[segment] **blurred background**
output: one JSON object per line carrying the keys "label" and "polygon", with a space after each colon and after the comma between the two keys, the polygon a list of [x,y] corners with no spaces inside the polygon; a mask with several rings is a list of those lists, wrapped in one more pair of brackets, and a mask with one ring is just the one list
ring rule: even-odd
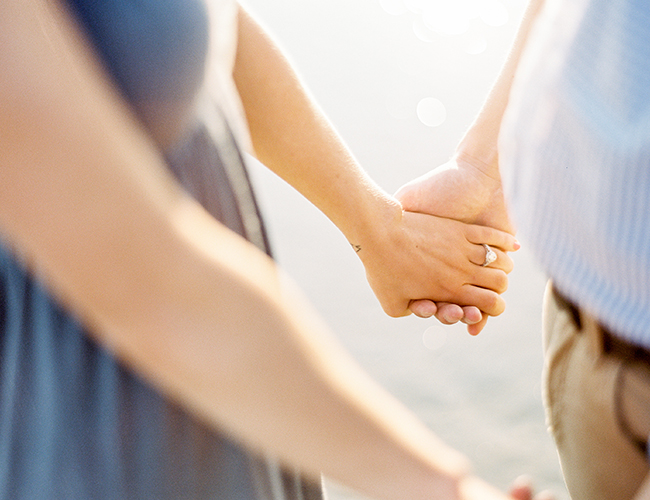
{"label": "blurred background", "polygon": [[[471,338],[461,325],[446,328],[433,319],[389,318],[382,311],[364,277],[362,265],[344,237],[322,214],[284,183],[258,165],[253,165],[253,175],[278,261],[299,284],[353,356],[376,379],[422,419],[449,444],[462,451],[473,461],[476,474],[504,490],[518,474],[530,474],[539,488],[552,489],[560,500],[567,500],[552,440],[547,434],[541,399],[541,305],[545,280],[525,246],[514,256],[515,266],[506,295],[507,311],[500,317],[491,319],[481,335]],[[505,58],[525,6],[525,0],[273,0],[245,0],[247,7],[267,26],[292,59],[311,92],[369,174],[387,191],[393,193],[404,183],[446,161],[480,107]],[[329,500],[357,500],[362,497],[328,482]]]}

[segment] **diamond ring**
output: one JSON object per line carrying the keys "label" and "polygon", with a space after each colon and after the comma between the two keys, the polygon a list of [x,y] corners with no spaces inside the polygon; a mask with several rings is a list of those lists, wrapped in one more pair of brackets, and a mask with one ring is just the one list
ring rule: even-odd
{"label": "diamond ring", "polygon": [[484,248],[486,253],[485,256],[485,260],[482,266],[485,267],[497,260],[497,254],[486,244],[481,244]]}

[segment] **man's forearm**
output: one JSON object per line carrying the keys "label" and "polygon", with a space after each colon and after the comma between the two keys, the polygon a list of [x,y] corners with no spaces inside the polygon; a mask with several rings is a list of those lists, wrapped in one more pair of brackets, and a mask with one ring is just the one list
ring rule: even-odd
{"label": "man's forearm", "polygon": [[466,158],[473,164],[491,177],[498,178],[498,156],[497,145],[502,119],[508,104],[511,87],[524,49],[532,27],[544,3],[544,0],[530,0],[524,14],[507,59],[477,117],[461,141],[457,149],[459,155]]}

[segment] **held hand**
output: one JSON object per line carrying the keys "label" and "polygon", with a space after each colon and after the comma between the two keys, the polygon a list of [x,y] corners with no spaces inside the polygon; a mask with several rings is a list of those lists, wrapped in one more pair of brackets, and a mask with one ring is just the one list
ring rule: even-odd
{"label": "held hand", "polygon": [[462,481],[460,488],[460,495],[462,500],[555,500],[555,496],[546,490],[533,496],[533,489],[529,479],[518,478],[511,487],[508,495],[501,492],[492,486],[480,479],[474,476],[470,476]]}
{"label": "held hand", "polygon": [[488,170],[486,166],[468,156],[460,155],[428,173],[408,183],[398,190],[395,196],[402,204],[404,210],[450,218],[473,224],[477,224],[496,228],[514,235],[515,228],[507,213],[500,177],[495,169]]}
{"label": "held hand", "polygon": [[531,479],[527,476],[521,476],[516,479],[510,487],[509,494],[514,500],[555,500],[555,496],[549,491],[544,491],[534,494],[534,490]]}
{"label": "held hand", "polygon": [[[517,244],[513,236],[505,232],[486,227],[465,224],[456,220],[409,212],[403,212],[382,226],[381,234],[368,241],[362,242],[356,247],[366,269],[368,280],[386,313],[394,317],[408,315],[412,298],[423,298],[463,305],[473,305],[491,316],[503,313],[505,305],[500,295],[507,287],[507,273],[512,270],[513,264],[506,252],[515,251]],[[489,245],[497,255],[496,261],[486,267],[482,267],[486,253],[483,243]]]}
{"label": "held hand", "polygon": [[[403,186],[396,194],[396,198],[401,202],[405,210],[442,216],[457,219],[465,222],[491,226],[514,234],[514,227],[508,216],[502,190],[500,178],[496,169],[490,169],[485,165],[465,155],[460,155],[443,165]],[[418,300],[411,303],[410,310],[418,316],[426,318],[435,315],[443,324],[451,324],[462,321],[468,325],[468,332],[473,335],[480,333],[487,321],[478,308],[473,306],[461,306],[449,303],[435,303],[430,300]]]}

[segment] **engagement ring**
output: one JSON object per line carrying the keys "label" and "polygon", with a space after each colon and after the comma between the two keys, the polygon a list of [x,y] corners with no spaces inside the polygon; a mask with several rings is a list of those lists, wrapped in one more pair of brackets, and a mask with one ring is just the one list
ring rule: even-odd
{"label": "engagement ring", "polygon": [[486,244],[482,244],[485,250],[486,254],[485,256],[485,260],[482,266],[485,267],[497,260],[497,254]]}

